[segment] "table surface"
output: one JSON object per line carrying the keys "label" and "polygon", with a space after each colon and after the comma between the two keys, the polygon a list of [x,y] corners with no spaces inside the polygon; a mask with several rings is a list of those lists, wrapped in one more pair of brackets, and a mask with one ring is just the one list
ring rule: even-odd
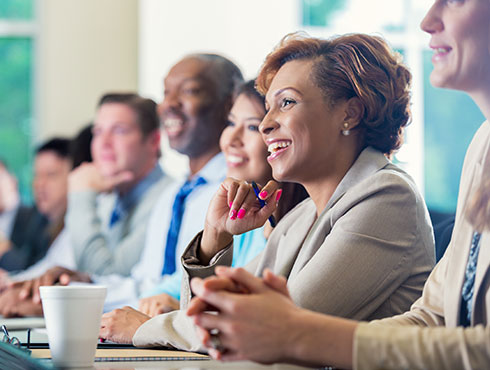
{"label": "table surface", "polygon": [[[201,370],[223,369],[240,370],[299,370],[307,368],[291,365],[282,364],[266,365],[262,365],[251,362],[222,362],[209,359],[203,360],[176,360],[154,361],[125,361],[95,362],[92,369],[104,370],[121,369],[129,370],[144,369]],[[31,340],[34,342],[47,342],[47,336],[42,329],[35,329],[31,331]],[[24,343],[26,340],[26,330],[14,330],[9,333],[19,338],[20,341]],[[47,350],[39,350],[33,349],[33,355],[39,357],[44,357],[39,354]],[[188,355],[193,355],[185,352],[176,352],[178,357],[183,357],[183,354]],[[113,356],[113,353],[108,353],[107,350],[105,356]],[[140,351],[133,349],[129,349],[125,351]],[[42,360],[50,363],[50,360]],[[175,351],[171,351],[173,356]]]}

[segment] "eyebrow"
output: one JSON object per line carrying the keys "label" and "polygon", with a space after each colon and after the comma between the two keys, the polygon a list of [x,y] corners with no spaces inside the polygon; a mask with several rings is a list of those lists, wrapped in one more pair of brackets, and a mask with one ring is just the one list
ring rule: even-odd
{"label": "eyebrow", "polygon": [[[253,120],[253,121],[260,120],[260,121],[263,119],[255,116],[250,116],[245,118],[244,117],[244,121],[248,121]],[[234,119],[235,118],[235,114],[234,116],[231,112],[228,114],[228,118],[230,119]]]}
{"label": "eyebrow", "polygon": [[279,95],[283,92],[287,90],[292,90],[299,94],[299,95],[303,96],[303,94],[297,89],[293,87],[285,87],[283,88],[278,90],[274,93],[273,97],[277,97]]}

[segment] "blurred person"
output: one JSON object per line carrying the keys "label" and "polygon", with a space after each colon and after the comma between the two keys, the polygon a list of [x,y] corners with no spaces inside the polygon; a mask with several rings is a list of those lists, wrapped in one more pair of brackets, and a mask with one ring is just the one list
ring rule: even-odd
{"label": "blurred person", "polygon": [[127,275],[140,256],[146,232],[146,224],[156,197],[170,182],[158,164],[160,149],[159,123],[154,102],[131,93],[111,93],[105,95],[100,99],[93,124],[91,145],[92,163],[83,163],[71,173],[69,179],[68,210],[66,218],[66,225],[73,244],[77,269],[86,273],[95,273],[102,274],[117,273]]}
{"label": "blurred person", "polygon": [[[71,167],[71,160],[69,156],[69,140],[62,138],[53,138],[40,146],[36,151],[34,162],[33,193],[36,208],[28,211],[28,216],[22,220],[17,220],[12,233],[19,233],[23,235],[23,242],[15,242],[15,235],[12,235],[12,240],[3,243],[3,251],[0,261],[0,267],[8,271],[16,271],[25,269],[40,260],[46,253],[50,245],[58,236],[63,226],[63,218],[67,204],[66,200],[67,190],[67,177]],[[13,182],[11,178],[11,191],[15,192]],[[15,197],[18,203],[18,194]]]}
{"label": "blurred person", "polygon": [[[254,89],[254,79],[241,85],[235,94],[235,100],[228,117],[228,123],[220,138],[220,148],[226,159],[227,176],[242,180],[255,181],[260,184],[266,184],[272,177],[272,170],[267,161],[267,148],[261,137],[258,127],[265,114],[264,98]],[[158,284],[146,293],[147,297],[140,300],[138,310],[152,317],[179,308],[181,280],[180,273],[172,279],[168,279]],[[266,245],[265,228],[259,228],[234,237],[234,248],[232,266],[244,266],[261,252]],[[277,221],[298,203],[306,197],[306,192],[301,185],[293,184],[284,184],[286,188],[283,197],[282,208],[275,215]]]}
{"label": "blurred person", "polygon": [[[467,92],[482,111],[486,119],[475,135],[468,149],[463,166],[454,229],[448,249],[427,280],[421,297],[404,314],[370,323],[353,321],[315,313],[298,307],[293,303],[284,279],[266,271],[263,281],[241,270],[218,269],[219,282],[197,280],[191,284],[197,297],[189,310],[201,328],[202,339],[208,348],[213,346],[207,330],[219,331],[220,350],[210,349],[211,356],[225,360],[251,360],[265,363],[292,362],[312,366],[332,365],[336,367],[363,369],[487,369],[490,363],[490,331],[488,320],[490,313],[490,283],[489,277],[490,255],[490,205],[490,74],[490,0],[445,1],[436,0],[421,23],[421,28],[431,36],[430,45],[434,52],[432,59],[434,67],[429,79],[434,86]],[[227,286],[228,291],[235,289],[235,283],[251,295],[238,295],[212,288]],[[215,317],[202,313],[205,301],[219,311]]]}
{"label": "blurred person", "polygon": [[[63,228],[56,239],[52,242],[45,256],[40,260],[25,270],[14,274],[9,277],[10,281],[22,281],[35,278],[41,275],[51,268],[58,266],[70,269],[76,269],[76,264],[73,249],[70,242],[66,228]],[[92,124],[89,124],[80,130],[78,134],[70,141],[69,151],[69,155],[72,165],[72,171],[81,164],[92,162],[90,150],[92,135]],[[67,188],[65,192],[67,195]]]}
{"label": "blurred person", "polygon": [[[405,172],[389,161],[388,157],[400,147],[403,130],[410,120],[410,73],[382,38],[357,34],[322,40],[293,34],[286,37],[276,50],[269,55],[257,79],[258,90],[266,94],[266,114],[258,128],[270,153],[267,159],[272,168],[274,180],[302,183],[310,197],[285,216],[271,233],[264,251],[244,268],[260,277],[267,268],[285,277],[294,302],[301,307],[324,313],[359,319],[381,318],[404,312],[421,293],[423,285],[434,264],[434,241],[427,208],[412,179]],[[182,286],[181,307],[186,307],[191,297],[189,278],[212,276],[217,265],[230,265],[233,252],[233,236],[261,227],[276,208],[281,195],[278,182],[271,181],[261,188],[259,197],[268,203],[262,208],[248,182],[228,178],[223,182],[209,206],[203,231],[192,240],[182,256],[185,277]],[[203,346],[193,323],[182,309],[151,318],[131,309],[124,309],[104,317],[99,334],[102,338],[146,347],[160,345],[190,350],[201,350]],[[219,345],[220,335],[214,332],[214,344]]]}

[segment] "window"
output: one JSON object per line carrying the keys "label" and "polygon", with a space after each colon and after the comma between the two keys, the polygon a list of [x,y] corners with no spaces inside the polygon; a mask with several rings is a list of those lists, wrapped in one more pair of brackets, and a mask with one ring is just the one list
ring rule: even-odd
{"label": "window", "polygon": [[33,85],[34,27],[34,0],[1,0],[0,5],[0,97],[0,157],[17,177],[19,182],[19,190],[24,201],[30,201],[31,195],[30,185],[32,176],[32,145]]}
{"label": "window", "polygon": [[424,69],[424,155],[425,196],[429,208],[443,213],[455,212],[461,171],[466,150],[474,134],[485,118],[470,97],[464,93],[460,92],[435,88],[429,83],[429,77],[433,67],[431,62],[432,52],[425,49],[423,53]]}
{"label": "window", "polygon": [[418,28],[421,20],[434,0],[301,0],[302,17],[303,25],[309,34],[320,37],[328,37],[332,35],[353,32],[363,32],[371,34],[382,34],[395,49],[401,52],[413,75],[412,92],[412,108],[413,122],[407,129],[405,144],[396,156],[397,162],[411,174],[423,192],[429,209],[434,212],[449,213],[455,212],[461,169],[466,149],[474,133],[484,119],[482,114],[470,98],[463,93],[434,88],[430,85],[429,76],[432,70],[431,56],[433,52],[428,49],[428,37]]}

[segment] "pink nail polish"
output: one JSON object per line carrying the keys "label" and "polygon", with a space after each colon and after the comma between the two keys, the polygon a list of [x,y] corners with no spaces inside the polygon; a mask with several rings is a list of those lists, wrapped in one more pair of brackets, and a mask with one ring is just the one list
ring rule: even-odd
{"label": "pink nail polish", "polygon": [[237,217],[240,219],[242,219],[244,216],[246,212],[247,211],[243,208],[241,208],[238,212]]}
{"label": "pink nail polish", "polygon": [[267,197],[268,193],[268,192],[264,190],[265,191],[260,192],[259,195],[261,199],[265,199]]}
{"label": "pink nail polish", "polygon": [[280,199],[282,195],[282,189],[279,189],[277,192],[276,198],[276,202],[278,202]]}
{"label": "pink nail polish", "polygon": [[231,208],[233,204],[233,201],[230,201],[229,204],[229,208]]}
{"label": "pink nail polish", "polygon": [[231,220],[235,220],[237,217],[237,211],[235,210],[231,210],[230,214],[230,218]]}

